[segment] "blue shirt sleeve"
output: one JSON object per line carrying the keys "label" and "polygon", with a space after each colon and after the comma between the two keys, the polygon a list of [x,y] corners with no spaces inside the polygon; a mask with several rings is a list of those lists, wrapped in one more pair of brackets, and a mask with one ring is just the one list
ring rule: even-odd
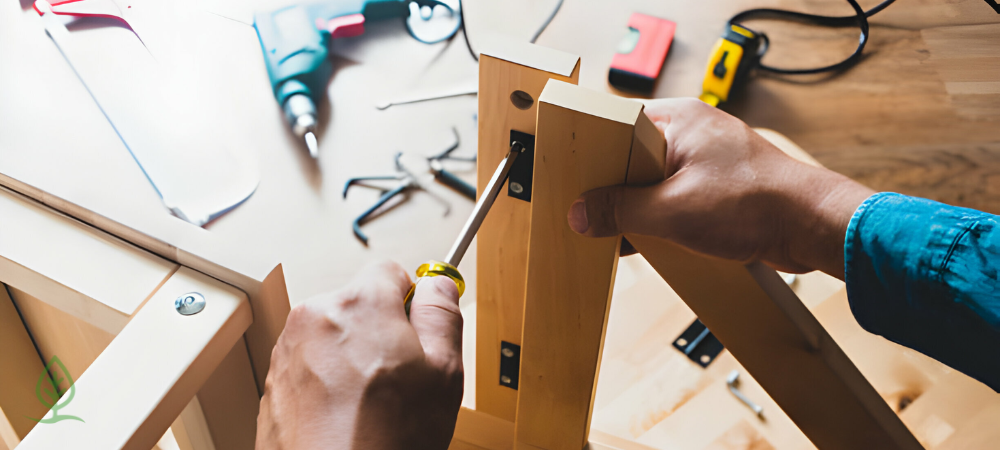
{"label": "blue shirt sleeve", "polygon": [[845,276],[850,306],[856,319],[865,330],[921,352],[974,378],[1000,392],[1000,247],[1000,217],[986,213],[892,193],[878,193],[867,199],[856,211],[850,222],[845,241]]}

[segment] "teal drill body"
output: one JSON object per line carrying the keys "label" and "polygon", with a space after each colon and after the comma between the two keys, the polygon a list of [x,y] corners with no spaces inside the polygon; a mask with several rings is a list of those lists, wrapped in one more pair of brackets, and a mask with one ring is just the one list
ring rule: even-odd
{"label": "teal drill body", "polygon": [[356,36],[363,33],[365,21],[409,16],[408,0],[339,0],[328,3],[290,6],[270,12],[254,14],[254,26],[258,35],[274,96],[282,108],[294,134],[305,139],[311,155],[316,158],[316,105],[325,90],[333,71],[333,65],[327,51],[331,38]]}

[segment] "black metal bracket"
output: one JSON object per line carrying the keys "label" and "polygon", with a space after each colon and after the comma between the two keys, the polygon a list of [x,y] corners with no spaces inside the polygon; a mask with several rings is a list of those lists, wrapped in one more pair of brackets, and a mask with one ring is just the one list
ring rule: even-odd
{"label": "black metal bracket", "polygon": [[520,357],[520,346],[505,341],[501,341],[500,364],[500,374],[499,381],[500,385],[517,390],[518,388]]}
{"label": "black metal bracket", "polygon": [[694,362],[704,368],[708,366],[718,355],[725,348],[722,344],[698,318],[677,338],[672,345],[683,353]]}
{"label": "black metal bracket", "polygon": [[521,142],[524,146],[523,152],[516,158],[508,176],[508,187],[507,192],[509,196],[525,201],[530,202],[533,176],[533,165],[535,145],[535,137],[536,136],[511,129],[509,146],[515,141]]}

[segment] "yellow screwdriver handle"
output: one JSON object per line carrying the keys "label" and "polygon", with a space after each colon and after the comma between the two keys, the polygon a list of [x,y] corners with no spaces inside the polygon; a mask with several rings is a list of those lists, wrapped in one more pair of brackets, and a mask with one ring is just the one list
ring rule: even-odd
{"label": "yellow screwdriver handle", "polygon": [[446,276],[454,281],[458,289],[459,297],[463,296],[465,289],[465,281],[458,269],[450,264],[444,262],[432,260],[418,267],[416,274],[417,278],[416,282],[412,284],[404,300],[404,306],[407,316],[409,316],[411,302],[414,296],[417,283],[424,277]]}

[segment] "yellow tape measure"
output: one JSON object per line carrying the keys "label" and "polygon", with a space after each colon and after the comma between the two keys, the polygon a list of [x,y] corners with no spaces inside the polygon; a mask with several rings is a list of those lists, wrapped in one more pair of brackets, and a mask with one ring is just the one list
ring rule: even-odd
{"label": "yellow tape measure", "polygon": [[729,25],[723,35],[716,43],[712,51],[707,65],[702,87],[703,91],[699,98],[712,106],[717,106],[722,102],[727,101],[734,87],[744,80],[752,66],[756,64],[759,58],[758,51],[761,41],[759,36],[752,31],[738,25]]}

